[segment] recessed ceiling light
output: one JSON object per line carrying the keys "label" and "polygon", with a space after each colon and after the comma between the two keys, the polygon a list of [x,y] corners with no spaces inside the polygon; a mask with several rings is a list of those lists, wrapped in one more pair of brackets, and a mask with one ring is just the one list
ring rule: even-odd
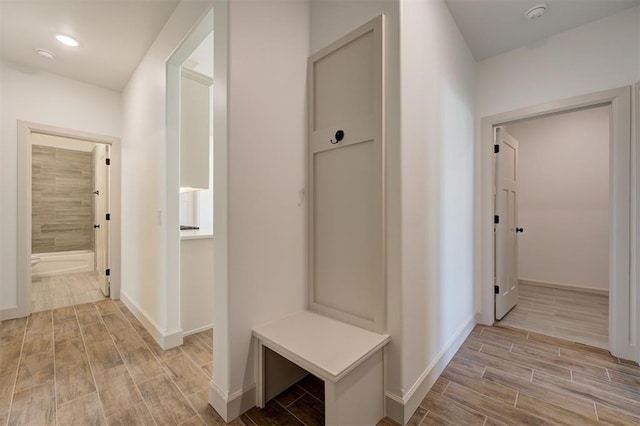
{"label": "recessed ceiling light", "polygon": [[36,49],[36,53],[41,57],[50,60],[54,59],[56,55],[52,52],[48,50],[44,49]]}
{"label": "recessed ceiling light", "polygon": [[528,20],[533,21],[538,19],[542,17],[545,13],[547,9],[547,5],[545,4],[537,4],[525,12],[524,17]]}
{"label": "recessed ceiling light", "polygon": [[73,38],[69,36],[61,34],[57,34],[55,37],[59,42],[66,45],[71,47],[75,47],[79,46],[79,43]]}

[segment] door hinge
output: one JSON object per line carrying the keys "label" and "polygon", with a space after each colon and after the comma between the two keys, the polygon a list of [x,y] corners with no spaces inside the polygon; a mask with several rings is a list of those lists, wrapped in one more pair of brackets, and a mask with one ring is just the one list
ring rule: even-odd
{"label": "door hinge", "polygon": [[495,144],[494,147],[494,153],[499,153],[500,150],[500,146],[497,144]]}
{"label": "door hinge", "polygon": [[498,285],[494,285],[494,292],[495,294],[499,294],[500,292],[499,287]]}
{"label": "door hinge", "polygon": [[106,269],[105,271],[105,275],[108,276],[110,276],[110,269]]}
{"label": "door hinge", "polygon": [[494,215],[494,224],[499,224],[499,215]]}
{"label": "door hinge", "polygon": [[106,165],[110,165],[111,163],[110,158],[106,158],[105,162],[106,160]]}
{"label": "door hinge", "polygon": [[107,221],[111,220],[111,218],[110,213],[106,213],[105,218]]}

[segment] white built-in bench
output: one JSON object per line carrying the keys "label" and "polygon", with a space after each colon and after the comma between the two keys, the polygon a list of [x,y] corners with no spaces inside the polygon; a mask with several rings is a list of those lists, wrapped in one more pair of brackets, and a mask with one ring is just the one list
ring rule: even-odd
{"label": "white built-in bench", "polygon": [[308,311],[302,311],[254,329],[253,334],[256,341],[257,395],[257,405],[263,409],[265,402],[265,374],[266,362],[265,347],[273,351],[323,380],[325,387],[325,424],[330,425],[367,425],[376,424],[384,415],[383,348],[390,340],[389,335],[375,333]]}

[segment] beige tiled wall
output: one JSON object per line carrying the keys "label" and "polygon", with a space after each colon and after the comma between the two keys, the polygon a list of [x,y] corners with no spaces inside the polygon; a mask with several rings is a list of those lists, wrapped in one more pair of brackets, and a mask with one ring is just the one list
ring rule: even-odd
{"label": "beige tiled wall", "polygon": [[92,208],[93,188],[92,153],[34,145],[32,155],[32,253],[40,253],[92,249],[94,236]]}

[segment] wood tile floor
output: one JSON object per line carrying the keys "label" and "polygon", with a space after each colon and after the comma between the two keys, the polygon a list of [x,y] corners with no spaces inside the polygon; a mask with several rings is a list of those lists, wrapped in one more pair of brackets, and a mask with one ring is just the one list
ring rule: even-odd
{"label": "wood tile floor", "polygon": [[35,312],[47,310],[79,304],[98,301],[106,299],[101,292],[97,272],[83,272],[78,273],[50,276],[32,278],[31,296],[32,302],[32,311]]}
{"label": "wood tile floor", "polygon": [[[208,403],[208,385],[212,372],[212,352],[213,338],[210,330],[187,337],[181,347],[163,351],[124,305],[120,301],[104,300],[97,302],[38,312],[26,318],[0,322],[0,425],[82,425],[185,424],[225,424]],[[232,424],[243,425],[240,420]]]}
{"label": "wood tile floor", "polygon": [[561,338],[605,349],[608,349],[608,327],[609,305],[608,296],[569,290],[551,288],[524,284],[520,284],[518,303],[514,309],[502,320],[500,324]]}
{"label": "wood tile floor", "polygon": [[[172,424],[177,425],[226,424],[207,402],[207,389],[213,366],[212,360],[213,342],[211,331],[187,337],[181,347],[163,351],[120,301],[106,300],[36,313],[27,318],[0,322],[0,425],[87,424]],[[410,420],[409,425],[474,425],[562,424],[577,425],[600,423],[640,426],[640,367],[613,357],[607,351],[536,333],[497,326],[476,326]],[[312,375],[307,377],[271,401],[261,410],[254,408],[232,423],[236,425],[318,425],[324,422],[323,383]],[[394,425],[390,419],[381,419],[379,426]]]}
{"label": "wood tile floor", "polygon": [[[492,327],[476,326],[421,404],[409,424],[414,425],[584,425],[595,424],[640,425],[640,370],[638,366],[611,356],[607,351],[536,333],[496,326]],[[392,424],[386,419],[384,424]]]}

